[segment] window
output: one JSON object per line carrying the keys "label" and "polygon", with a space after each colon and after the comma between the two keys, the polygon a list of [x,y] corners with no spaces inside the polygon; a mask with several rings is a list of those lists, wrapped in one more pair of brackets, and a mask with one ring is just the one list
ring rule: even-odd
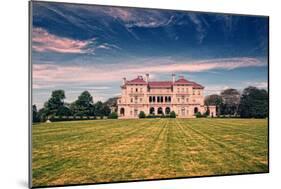
{"label": "window", "polygon": [[200,95],[200,91],[198,91],[198,95]]}
{"label": "window", "polygon": [[195,95],[195,90],[193,90],[193,95]]}
{"label": "window", "polygon": [[179,93],[180,92],[180,88],[177,88],[177,92]]}
{"label": "window", "polygon": [[131,98],[131,103],[133,103],[133,98]]}
{"label": "window", "polygon": [[131,92],[133,92],[133,88],[131,88]]}
{"label": "window", "polygon": [[138,92],[138,88],[136,88],[135,91]]}
{"label": "window", "polygon": [[138,114],[138,110],[136,109],[134,109],[134,116],[137,116]]}
{"label": "window", "polygon": [[185,109],[183,108],[182,107],[181,112],[182,116],[185,116]]}
{"label": "window", "polygon": [[142,88],[140,88],[140,92],[142,92]]}
{"label": "window", "polygon": [[138,97],[135,97],[135,103],[137,103],[138,99]]}
{"label": "window", "polygon": [[130,115],[132,115],[132,111],[130,111]]}
{"label": "window", "polygon": [[142,98],[140,98],[140,102],[142,102]]}
{"label": "window", "polygon": [[186,102],[188,102],[188,98],[186,98]]}
{"label": "window", "polygon": [[154,95],[152,99],[153,101],[154,103],[155,101],[155,97]]}
{"label": "window", "polygon": [[119,100],[119,103],[121,103],[121,100]]}
{"label": "window", "polygon": [[180,98],[178,98],[178,104],[180,102]]}
{"label": "window", "polygon": [[152,96],[149,96],[149,101],[151,104],[152,100]]}
{"label": "window", "polygon": [[182,92],[184,92],[184,88],[182,88]]}

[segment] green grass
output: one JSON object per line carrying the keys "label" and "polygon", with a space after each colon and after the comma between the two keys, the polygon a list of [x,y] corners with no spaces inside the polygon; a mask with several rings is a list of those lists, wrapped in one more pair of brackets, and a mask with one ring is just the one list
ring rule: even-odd
{"label": "green grass", "polygon": [[268,132],[267,120],[263,119],[205,119],[153,119],[131,120],[103,120],[43,123],[34,125],[32,134],[33,148],[32,156],[33,186],[44,186],[72,184],[123,181],[146,179],[154,179],[179,177],[217,175],[262,172],[268,172]]}

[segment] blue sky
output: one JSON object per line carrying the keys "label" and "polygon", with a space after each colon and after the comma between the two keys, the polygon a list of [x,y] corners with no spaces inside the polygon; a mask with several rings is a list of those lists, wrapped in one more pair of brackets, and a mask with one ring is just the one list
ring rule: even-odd
{"label": "blue sky", "polygon": [[199,83],[205,86],[205,94],[218,93],[222,90],[230,87],[240,90],[250,85],[262,88],[267,88],[268,52],[268,17],[234,15],[163,10],[114,7],[38,2],[33,2],[32,58],[33,66],[33,101],[38,107],[42,107],[44,102],[49,98],[52,90],[59,89],[65,90],[67,102],[74,101],[81,92],[87,90],[94,96],[94,101],[105,100],[120,94],[120,87],[123,76],[132,79],[139,75],[150,74],[152,80],[171,80],[171,74],[182,75],[188,79]]}

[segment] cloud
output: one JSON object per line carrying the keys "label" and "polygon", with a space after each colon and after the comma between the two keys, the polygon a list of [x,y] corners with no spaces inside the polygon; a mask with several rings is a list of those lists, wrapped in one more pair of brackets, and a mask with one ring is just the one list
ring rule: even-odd
{"label": "cloud", "polygon": [[56,35],[51,34],[46,30],[42,28],[33,28],[32,39],[32,48],[34,51],[41,52],[46,52],[65,53],[90,54],[94,55],[96,50],[99,49],[103,49],[107,50],[114,49],[122,49],[117,46],[113,44],[105,43],[101,43],[101,44],[94,38],[86,40],[74,40],[69,38],[56,36]]}
{"label": "cloud", "polygon": [[207,34],[205,27],[204,29],[204,25],[207,25],[207,23],[204,19],[202,16],[202,18],[193,13],[189,13],[188,15],[190,19],[194,24],[197,32],[197,37],[200,45],[202,43],[206,35],[206,32]]}
{"label": "cloud", "polygon": [[105,7],[105,8],[97,10],[97,9],[94,11],[100,11],[104,13],[113,18],[121,20],[127,28],[139,27],[148,28],[153,28],[165,26],[171,23],[172,23],[174,16],[173,16],[169,14],[164,14],[162,11],[145,9],[138,9],[138,10],[131,8],[125,8],[109,7]]}
{"label": "cloud", "polygon": [[218,94],[219,94],[224,90],[229,89],[227,88],[232,88],[227,85],[206,85],[205,89],[204,90],[205,95]]}
{"label": "cloud", "polygon": [[49,33],[45,30],[41,28],[35,28],[33,29],[32,38],[32,46],[33,50],[40,52],[47,52],[68,53],[84,53],[86,52],[86,48],[89,44],[91,42],[87,41],[75,40],[63,37],[59,37],[55,35]]}
{"label": "cloud", "polygon": [[235,58],[213,59],[197,61],[193,61],[177,62],[172,60],[160,59],[157,60],[153,59],[142,60],[142,62],[135,60],[135,63],[129,62],[118,64],[88,65],[81,66],[77,65],[68,65],[46,64],[33,64],[33,88],[43,88],[49,86],[59,85],[87,84],[99,83],[116,82],[121,82],[121,78],[125,77],[130,78],[149,73],[154,76],[158,74],[166,74],[188,72],[203,72],[211,70],[231,70],[239,68],[252,67],[257,67],[266,66],[266,64],[257,59],[244,57],[240,58]]}
{"label": "cloud", "polygon": [[268,87],[268,83],[269,82],[265,81],[256,82],[249,81],[245,83],[245,85],[250,86],[252,86],[263,89],[267,89]]}

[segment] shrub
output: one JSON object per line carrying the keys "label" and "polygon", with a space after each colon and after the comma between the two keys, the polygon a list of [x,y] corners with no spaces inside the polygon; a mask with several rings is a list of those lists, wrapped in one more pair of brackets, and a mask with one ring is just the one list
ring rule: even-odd
{"label": "shrub", "polygon": [[117,119],[118,117],[117,113],[115,112],[113,112],[109,114],[108,119]]}
{"label": "shrub", "polygon": [[148,118],[154,118],[157,117],[153,114],[149,114],[145,117]]}
{"label": "shrub", "polygon": [[145,118],[146,116],[144,112],[142,111],[140,111],[139,116],[139,118]]}
{"label": "shrub", "polygon": [[196,114],[195,112],[195,116],[198,118],[201,118],[202,116],[201,112],[197,112]]}
{"label": "shrub", "polygon": [[170,114],[170,118],[176,118],[176,113],[173,111],[171,111]]}

